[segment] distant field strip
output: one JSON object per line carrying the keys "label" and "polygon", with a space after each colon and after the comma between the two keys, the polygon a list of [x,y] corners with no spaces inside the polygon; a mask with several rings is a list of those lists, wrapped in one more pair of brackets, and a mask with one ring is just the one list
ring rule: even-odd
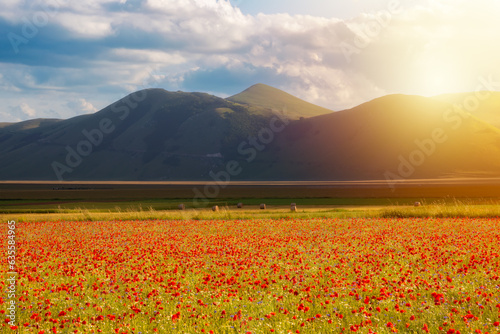
{"label": "distant field strip", "polygon": [[[402,198],[417,197],[421,198],[450,197],[471,197],[475,198],[500,197],[500,178],[451,178],[449,179],[403,180],[394,184],[392,189],[384,180],[364,181],[254,181],[229,182],[219,189],[218,198]],[[58,200],[113,200],[167,198],[178,198],[189,199],[195,196],[195,189],[207,186],[217,186],[216,182],[193,181],[189,182],[161,182],[81,181],[64,182],[44,181],[0,181],[0,199],[45,199],[53,201]]]}

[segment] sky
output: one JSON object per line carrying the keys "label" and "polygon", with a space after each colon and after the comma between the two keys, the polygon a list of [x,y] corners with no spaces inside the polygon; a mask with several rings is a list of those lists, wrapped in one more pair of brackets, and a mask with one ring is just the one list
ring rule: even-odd
{"label": "sky", "polygon": [[36,118],[66,118],[95,112],[134,91],[146,88],[162,88],[172,91],[203,91],[222,97],[231,96],[257,83],[268,84],[311,102],[336,111],[350,108],[380,96],[397,93],[430,96],[446,93],[491,89],[500,90],[500,0],[463,1],[459,0],[307,0],[103,0],[3,0],[0,18],[0,122],[13,122]]}

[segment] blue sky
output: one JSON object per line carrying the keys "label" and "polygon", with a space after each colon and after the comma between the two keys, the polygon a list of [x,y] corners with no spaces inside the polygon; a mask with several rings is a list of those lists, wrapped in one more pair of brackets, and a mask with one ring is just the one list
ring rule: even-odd
{"label": "blue sky", "polygon": [[129,93],[144,88],[157,87],[169,90],[202,91],[225,97],[239,92],[256,83],[264,83],[277,87],[306,100],[334,110],[346,109],[380,96],[394,93],[415,94],[429,96],[451,92],[473,91],[478,88],[499,90],[498,85],[480,86],[485,79],[495,83],[500,81],[500,44],[499,1],[495,0],[383,0],[310,1],[216,0],[91,0],[80,2],[72,0],[3,0],[0,16],[0,122],[10,122],[40,117],[49,118],[66,118],[99,110]]}
{"label": "blue sky", "polygon": [[322,17],[347,19],[355,17],[363,13],[371,12],[384,9],[387,5],[388,1],[384,0],[346,0],[342,1],[314,0],[266,0],[231,0],[232,4],[239,7],[243,13],[247,14],[256,15],[260,13],[267,14],[272,14],[287,13],[291,15],[309,15]]}

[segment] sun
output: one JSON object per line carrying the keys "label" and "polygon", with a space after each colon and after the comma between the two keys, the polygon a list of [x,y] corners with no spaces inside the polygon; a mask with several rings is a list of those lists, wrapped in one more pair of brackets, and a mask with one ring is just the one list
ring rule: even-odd
{"label": "sun", "polygon": [[433,75],[429,75],[428,80],[427,78],[428,83],[427,85],[428,93],[434,95],[442,93],[445,90],[449,89],[449,85],[452,83],[446,75],[442,73],[437,73]]}
{"label": "sun", "polygon": [[434,96],[446,93],[455,93],[460,91],[460,86],[462,85],[459,74],[454,67],[451,60],[444,60],[430,57],[419,62],[415,72],[415,88],[421,95],[428,96]]}
{"label": "sun", "polygon": [[447,72],[440,68],[433,68],[423,73],[421,80],[423,84],[421,89],[424,96],[434,96],[447,93],[455,93],[459,92],[458,85],[456,80],[456,76],[451,73]]}

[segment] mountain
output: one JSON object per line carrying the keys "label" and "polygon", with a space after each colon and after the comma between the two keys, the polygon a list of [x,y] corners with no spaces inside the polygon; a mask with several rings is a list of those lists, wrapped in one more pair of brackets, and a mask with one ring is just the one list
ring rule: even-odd
{"label": "mountain", "polygon": [[283,179],[352,180],[388,179],[391,183],[396,179],[425,178],[498,176],[500,172],[500,130],[478,119],[463,111],[454,109],[452,104],[418,96],[390,95],[366,103],[352,109],[311,118],[291,123],[282,134],[252,166],[255,173],[260,173],[265,179],[280,175]]}
{"label": "mountain", "polygon": [[10,131],[26,130],[29,129],[41,127],[48,125],[57,123],[58,122],[62,120],[58,119],[45,119],[37,118],[39,119],[34,119],[20,122],[16,123],[0,123],[0,129],[3,128]]}
{"label": "mountain", "polygon": [[[475,115],[460,110],[444,98],[426,98],[417,96],[393,95],[382,97],[348,110],[332,112],[305,102],[279,90],[258,84],[237,95],[224,99],[203,93],[170,92],[162,89],[147,89],[133,93],[95,113],[64,120],[33,120],[17,123],[3,123],[0,127],[0,180],[211,180],[215,179],[248,180],[350,180],[387,179],[390,185],[398,179],[455,177],[460,176],[498,176],[500,172],[500,130]],[[484,114],[495,112],[484,107]]]}
{"label": "mountain", "polygon": [[307,102],[276,88],[263,84],[256,84],[242,92],[226,99],[230,101],[242,104],[263,107],[283,111],[283,108],[286,108],[286,112],[289,118],[294,119],[298,119],[301,117],[309,117],[332,113],[333,111]]}
{"label": "mountain", "polygon": [[254,132],[267,122],[272,110],[256,106],[245,106],[203,93],[170,92],[160,89],[149,89],[134,93],[94,114],[75,117],[67,120],[39,122],[44,126],[27,126],[31,121],[0,127],[0,153],[3,159],[0,165],[0,179],[35,179],[96,180],[203,179],[211,168],[220,162],[222,156],[229,155],[237,142]]}
{"label": "mountain", "polygon": [[457,106],[462,109],[468,111],[471,115],[491,124],[500,129],[500,92],[479,91],[481,92],[470,93],[448,94],[436,96],[435,99],[447,102]]}

